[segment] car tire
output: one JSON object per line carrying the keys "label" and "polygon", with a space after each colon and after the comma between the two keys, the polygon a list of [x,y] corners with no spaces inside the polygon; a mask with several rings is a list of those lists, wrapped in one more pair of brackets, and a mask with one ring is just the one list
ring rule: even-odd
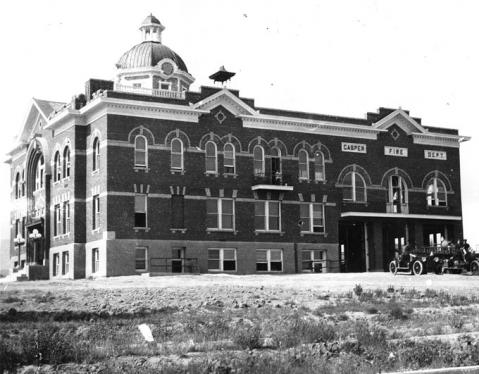
{"label": "car tire", "polygon": [[396,261],[395,262],[394,260],[390,262],[389,267],[389,271],[394,275],[396,275],[398,270],[398,267]]}
{"label": "car tire", "polygon": [[472,261],[470,267],[470,268],[472,275],[479,275],[479,262],[477,261]]}
{"label": "car tire", "polygon": [[412,271],[414,275],[420,275],[424,273],[424,266],[422,262],[418,260],[416,260],[412,265]]}

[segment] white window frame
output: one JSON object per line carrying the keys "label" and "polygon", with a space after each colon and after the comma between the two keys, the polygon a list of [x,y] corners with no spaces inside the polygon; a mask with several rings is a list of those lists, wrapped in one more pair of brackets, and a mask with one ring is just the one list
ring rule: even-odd
{"label": "white window frame", "polygon": [[100,152],[100,141],[98,137],[94,137],[96,138],[93,140],[93,144],[92,163],[93,161],[92,168],[92,172],[96,172],[96,171],[100,170],[100,157],[101,159]]}
{"label": "white window frame", "polygon": [[[301,253],[301,268],[302,272],[314,272],[314,266],[319,263],[322,264],[322,272],[326,272],[327,270],[327,251],[320,249],[303,249]],[[312,266],[311,265],[311,269],[304,269],[303,265],[305,262],[310,262]],[[316,251],[321,253],[322,254],[321,259],[317,259],[313,256]],[[303,258],[303,253],[309,253],[309,260],[305,261]]]}
{"label": "white window frame", "polygon": [[[393,189],[394,191],[393,181],[393,177],[397,177],[398,179],[398,185],[400,194],[399,199],[399,203],[402,204],[408,204],[408,190],[407,185],[403,177],[398,175],[391,175],[389,178],[388,188],[389,200],[390,204],[394,203],[394,196]],[[401,196],[402,191],[403,193],[404,191],[404,201],[402,201]]]}
{"label": "white window frame", "polygon": [[[308,211],[309,217],[299,217],[302,218],[308,218],[309,222],[309,227],[307,227],[307,230],[301,230],[302,233],[307,233],[324,234],[326,230],[325,229],[325,208],[324,204],[320,203],[303,203],[300,205],[307,205],[308,207]],[[322,225],[320,226],[315,226],[314,224],[314,208],[315,206],[319,206],[321,207],[322,215]],[[323,229],[320,231],[314,231],[314,227],[320,227]]]}
{"label": "white window frame", "polygon": [[92,216],[93,220],[92,225],[92,230],[96,230],[100,228],[100,198],[99,194],[97,194],[92,196]]}
{"label": "white window frame", "polygon": [[[179,138],[175,138],[171,140],[170,149],[170,168],[173,170],[179,170],[183,171],[184,169],[184,148],[183,141]],[[176,166],[173,166],[173,155],[179,155],[180,157],[180,167]],[[173,143],[177,140],[180,144],[180,151],[179,153],[175,152],[173,152]]]}
{"label": "white window frame", "polygon": [[92,248],[92,274],[98,273],[99,272],[100,262],[100,258],[99,254],[100,254],[99,248]]}
{"label": "white window frame", "polygon": [[[343,198],[344,201],[353,202],[363,203],[367,201],[367,188],[365,180],[362,175],[355,171],[351,171],[346,174],[344,178],[346,178],[346,176],[350,174],[352,175],[351,182],[351,186],[349,185],[345,185],[345,187],[350,188],[352,188],[352,198],[350,199]],[[356,176],[360,176],[358,177],[362,180],[364,187],[364,200],[358,200],[357,198],[356,183]]]}
{"label": "white window frame", "polygon": [[[135,193],[135,200],[134,213],[144,213],[145,215],[145,226],[137,226],[135,223],[134,228],[140,229],[144,229],[148,227],[148,195],[146,194],[137,193],[136,195]],[[143,197],[144,199],[145,212],[139,211],[137,211],[136,202],[136,198],[138,197]]]}
{"label": "white window frame", "polygon": [[[237,258],[237,253],[236,248],[208,248],[208,272],[225,272],[232,273],[237,272],[238,267]],[[234,254],[235,270],[224,270],[224,251],[226,250],[232,250]],[[219,258],[217,259],[211,259],[212,260],[218,260],[219,262],[219,268],[215,269],[209,267],[209,262],[210,260],[209,253],[210,255],[210,250],[218,250],[219,252]],[[226,260],[229,261],[233,261],[231,260]]]}
{"label": "white window frame", "polygon": [[35,172],[35,191],[37,191],[43,189],[44,185],[44,159],[41,155],[37,161]]}
{"label": "white window frame", "polygon": [[20,189],[21,183],[21,181],[20,172],[17,172],[15,178],[15,199],[17,199],[21,197],[22,196],[21,191],[21,187]]}
{"label": "white window frame", "polygon": [[[236,159],[235,148],[233,144],[231,143],[226,143],[223,150],[223,160],[225,171],[224,173],[227,174],[236,174]],[[230,146],[232,150],[232,157],[231,159],[229,158],[227,159],[225,156],[227,152],[226,149],[227,146]],[[226,168],[232,168],[233,170],[233,172],[226,172]],[[231,160],[232,162],[232,165],[227,165],[226,160]]]}
{"label": "white window frame", "polygon": [[54,157],[53,179],[54,182],[57,182],[61,180],[62,179],[61,176],[62,175],[61,171],[62,165],[60,152],[58,151],[56,151]]}
{"label": "white window frame", "polygon": [[[318,182],[320,181],[324,181],[325,179],[325,165],[324,154],[320,151],[316,151],[318,152],[315,152],[313,161],[314,171],[314,180]],[[321,171],[321,175],[322,176],[318,177],[317,166],[318,165],[317,158],[318,154],[321,158],[321,162],[320,165]]]}
{"label": "white window frame", "polygon": [[[160,90],[169,91],[171,91],[172,84],[171,82],[163,81],[159,81],[159,86],[158,86]],[[162,88],[162,85],[166,85],[169,87],[167,88]]]}
{"label": "white window frame", "polygon": [[67,146],[64,148],[63,155],[63,178],[65,179],[70,177],[71,169],[71,154],[69,146]]}
{"label": "white window frame", "polygon": [[[135,271],[147,271],[148,269],[148,248],[144,246],[138,246],[136,247],[135,248]],[[144,254],[145,254],[144,258],[145,266],[144,268],[138,268],[137,265],[137,259],[138,261],[137,254],[137,250],[140,249],[144,249]]]}
{"label": "white window frame", "polygon": [[[265,204],[264,205],[264,213],[265,211],[264,220],[264,229],[256,229],[255,227],[255,231],[260,232],[281,232],[282,222],[282,217],[281,210],[282,206],[281,201],[277,200],[257,200],[256,199],[255,204],[260,202]],[[269,220],[270,204],[274,204],[272,203],[277,203],[278,205],[278,229],[270,229],[269,226]]]}
{"label": "white window frame", "polygon": [[[265,152],[263,147],[259,145],[256,145],[253,149],[253,171],[255,176],[258,176],[263,177],[265,174]],[[255,150],[258,149],[261,151],[261,160],[255,158]],[[257,162],[261,162],[261,169],[256,169],[256,164]]]}
{"label": "white window frame", "polygon": [[60,236],[63,230],[62,229],[62,213],[61,215],[62,205],[60,204],[55,204],[54,207],[54,237],[56,237]]}
{"label": "white window frame", "polygon": [[[62,254],[62,275],[67,275],[69,272],[70,268],[69,253],[70,255],[69,251],[63,251]],[[66,258],[66,262],[65,260]]]}
{"label": "white window frame", "polygon": [[[257,256],[257,251],[266,251],[267,257],[266,255],[267,270],[256,270],[256,272],[264,273],[266,272],[270,272],[279,273],[284,272],[284,263],[283,250],[281,249],[269,249],[257,248],[256,251],[255,255]],[[273,251],[279,251],[281,255],[281,270],[271,270],[271,252]],[[264,262],[258,262],[258,260],[256,256],[256,264],[261,263],[266,263]]]}
{"label": "white window frame", "polygon": [[[208,141],[205,145],[205,170],[206,174],[217,174],[218,172],[218,159],[217,154],[218,156],[217,148],[217,144],[212,141]],[[210,159],[214,159],[214,169],[209,171],[208,166],[208,160]],[[208,146],[209,144],[213,145],[214,152],[214,156],[209,156],[208,153]]]}
{"label": "white window frame", "polygon": [[[210,230],[233,231],[235,230],[235,199],[231,198],[211,198],[210,200],[216,201],[216,207],[217,207],[216,211],[217,221],[216,219],[217,224],[216,227],[209,227],[206,229]],[[232,203],[232,228],[223,228],[223,207],[223,201],[231,201]]]}
{"label": "white window frame", "polygon": [[[271,161],[271,171],[272,173],[273,159],[273,158],[278,159],[279,159],[279,171],[280,177],[282,174],[282,154],[280,148],[277,147],[273,147],[271,150],[271,157],[270,155]],[[275,155],[272,153],[276,152],[277,154]],[[273,176],[274,178],[274,175]]]}
{"label": "white window frame", "polygon": [[[142,135],[138,135],[135,137],[134,144],[134,165],[135,167],[146,168],[148,167],[148,142],[146,137]],[[143,138],[145,146],[144,150],[138,149],[137,146],[137,141],[139,138]],[[144,153],[144,163],[140,163],[138,160],[138,153]]]}
{"label": "white window frame", "polygon": [[70,211],[70,203],[68,200],[63,202],[62,206],[63,212],[62,211],[63,216],[62,218],[63,234],[67,234],[70,233],[71,228],[70,227],[71,222],[70,219],[71,212]]}
{"label": "white window frame", "polygon": [[[431,178],[426,187],[426,196],[427,206],[432,207],[446,207],[448,206],[447,195],[447,191],[446,186],[443,180],[437,177],[433,177],[435,178]],[[441,184],[444,189],[444,194],[445,200],[440,200],[439,197],[439,183]],[[428,191],[430,185],[433,189],[431,194]],[[444,205],[440,205],[441,202],[444,202]],[[431,196],[431,199],[428,198]]]}
{"label": "white window frame", "polygon": [[[299,180],[309,180],[309,157],[308,152],[304,149],[300,149],[298,153],[298,176]],[[305,165],[304,166],[306,170],[306,176],[302,176],[301,173],[301,165]],[[306,158],[305,163],[303,162],[301,162],[301,154],[304,154]]]}
{"label": "white window frame", "polygon": [[52,257],[53,266],[52,273],[53,271],[53,276],[58,276],[61,274],[60,263],[60,253],[54,253]]}

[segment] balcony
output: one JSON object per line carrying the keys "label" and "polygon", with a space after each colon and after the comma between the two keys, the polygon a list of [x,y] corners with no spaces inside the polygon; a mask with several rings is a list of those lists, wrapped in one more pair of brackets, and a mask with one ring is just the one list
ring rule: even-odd
{"label": "balcony", "polygon": [[185,100],[185,91],[180,92],[168,90],[156,89],[145,88],[139,87],[135,87],[117,84],[114,85],[114,91],[124,92],[137,94],[144,95],[159,97],[163,98],[174,99]]}
{"label": "balcony", "polygon": [[407,203],[397,203],[387,202],[386,205],[386,213],[396,213],[409,214],[409,208]]}
{"label": "balcony", "polygon": [[290,175],[286,175],[281,173],[275,173],[271,175],[262,175],[258,172],[253,178],[252,185],[251,189],[254,191],[258,190],[281,191],[293,191],[294,187],[292,185],[291,181],[292,179]]}

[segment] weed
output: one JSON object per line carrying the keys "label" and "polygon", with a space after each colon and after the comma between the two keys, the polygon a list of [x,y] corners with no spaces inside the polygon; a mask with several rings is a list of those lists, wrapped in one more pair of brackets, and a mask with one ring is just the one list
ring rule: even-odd
{"label": "weed", "polygon": [[367,321],[363,320],[358,320],[355,324],[354,328],[355,332],[356,338],[360,346],[367,347],[384,347],[386,344],[386,331],[383,329],[375,325],[370,325]]}
{"label": "weed", "polygon": [[247,325],[241,325],[236,328],[233,332],[232,337],[233,343],[242,349],[248,349],[252,350],[261,347],[261,341],[260,336],[261,330],[258,325],[251,326]]}
{"label": "weed", "polygon": [[1,300],[5,303],[13,303],[20,302],[20,303],[24,301],[24,300],[18,297],[9,295],[5,299]]}
{"label": "weed", "polygon": [[391,302],[388,306],[389,310],[389,314],[392,318],[397,319],[407,319],[407,315],[404,312],[400,304],[399,304],[395,302]]}
{"label": "weed", "polygon": [[356,284],[354,288],[353,289],[354,294],[359,297],[363,293],[363,289],[361,285],[360,284]]}
{"label": "weed", "polygon": [[[424,297],[429,298],[433,298],[438,297],[438,292],[432,289],[427,288],[424,293]],[[446,294],[446,295],[450,296],[447,294]]]}
{"label": "weed", "polygon": [[395,291],[395,289],[393,285],[389,285],[387,288],[387,292],[390,293],[394,293]]}
{"label": "weed", "polygon": [[372,306],[371,306],[367,308],[366,311],[369,314],[376,314],[378,313],[378,309],[376,307]]}
{"label": "weed", "polygon": [[373,292],[369,291],[364,291],[366,292],[362,292],[359,296],[359,301],[362,302],[369,302],[373,300],[374,296]]}
{"label": "weed", "polygon": [[376,297],[377,298],[381,298],[386,296],[386,292],[383,290],[378,288],[374,290],[374,294]]}

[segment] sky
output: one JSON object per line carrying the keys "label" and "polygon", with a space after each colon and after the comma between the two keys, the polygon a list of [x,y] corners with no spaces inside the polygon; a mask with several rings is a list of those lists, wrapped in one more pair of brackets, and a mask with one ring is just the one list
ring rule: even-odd
{"label": "sky", "polygon": [[[198,90],[200,85],[211,85],[208,77],[222,65],[237,73],[229,87],[240,90],[242,96],[254,98],[259,106],[363,118],[368,111],[376,111],[379,106],[408,109],[412,116],[422,118],[424,125],[457,128],[461,135],[472,136],[472,140],[461,145],[461,173],[463,200],[464,234],[471,244],[479,244],[476,214],[479,208],[479,176],[477,163],[479,132],[476,115],[479,81],[479,23],[477,19],[479,5],[478,1],[408,0],[390,0],[272,1],[252,0],[232,1],[218,0],[134,1],[49,1],[45,0],[27,1],[16,0],[0,2],[0,45],[2,49],[0,63],[2,86],[0,90],[0,107],[2,118],[1,155],[9,151],[22,128],[33,97],[66,102],[74,95],[83,92],[85,81],[90,78],[114,79],[115,63],[123,53],[142,40],[138,28],[145,17],[151,12],[166,26],[162,41],[179,54],[196,80],[191,89]],[[0,174],[0,238],[9,235],[10,174],[8,166],[1,162]]]}

